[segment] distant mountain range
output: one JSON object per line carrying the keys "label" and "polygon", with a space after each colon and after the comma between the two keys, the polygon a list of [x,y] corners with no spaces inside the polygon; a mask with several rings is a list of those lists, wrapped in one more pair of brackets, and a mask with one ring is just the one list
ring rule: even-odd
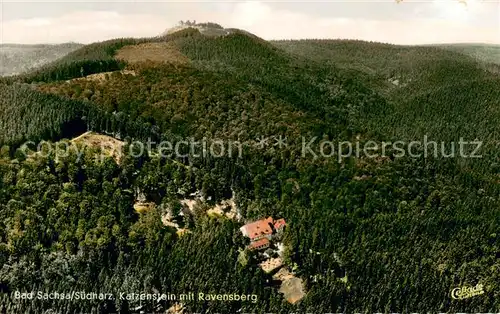
{"label": "distant mountain range", "polygon": [[492,64],[500,64],[500,45],[489,44],[475,43],[448,43],[446,44],[441,44],[423,45],[426,46],[432,46],[442,48],[470,56],[479,61]]}
{"label": "distant mountain range", "polygon": [[4,44],[0,45],[0,76],[5,76],[19,74],[38,67],[60,58],[84,45],[76,43],[63,43],[65,44],[49,45],[48,44],[36,45]]}

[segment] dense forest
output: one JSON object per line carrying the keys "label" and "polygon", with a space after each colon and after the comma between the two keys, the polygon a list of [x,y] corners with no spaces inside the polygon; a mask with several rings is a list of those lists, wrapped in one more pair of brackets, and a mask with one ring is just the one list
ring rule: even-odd
{"label": "dense forest", "polygon": [[[397,312],[491,312],[500,309],[500,168],[497,144],[500,90],[500,78],[473,58],[437,47],[406,47],[355,41],[290,41],[268,42],[240,30],[221,37],[207,37],[192,29],[150,39],[119,39],[86,46],[36,71],[0,81],[0,145],[0,313],[43,313],[46,309],[62,313],[96,313],[165,312],[175,301],[148,302],[136,300],[18,300],[12,297],[16,291],[90,291],[106,293],[134,292],[179,294],[189,292],[255,294],[259,302],[185,301],[186,313]],[[238,263],[239,249],[247,243],[239,229],[244,222],[206,215],[206,208],[233,197],[245,221],[270,216],[287,218],[285,233],[286,261],[305,282],[307,296],[296,304],[289,304],[276,289],[272,278],[253,263]],[[93,149],[88,149],[81,158],[75,152],[60,159],[52,148],[49,154],[35,154],[35,146],[22,147],[22,142],[47,140],[51,148],[87,131],[95,131],[124,141],[124,152],[137,150],[133,141],[178,142],[189,138],[243,142],[243,156],[200,156],[166,157],[153,153],[135,157],[127,153],[118,164],[110,157],[96,162]],[[390,149],[385,157],[310,158],[300,155],[303,138],[353,142],[422,140],[424,134],[437,141],[483,140],[482,159],[398,156]],[[169,43],[190,62],[129,62],[115,57],[123,47]],[[162,223],[162,215],[199,191],[207,203],[181,218],[191,232],[182,236]],[[484,284],[485,293],[462,301],[449,296],[453,288]],[[139,194],[157,206],[142,214],[133,209]],[[287,139],[286,147],[275,146],[272,139],[280,136]],[[256,145],[262,136],[271,139],[267,147]],[[85,76],[106,71],[103,80]]]}

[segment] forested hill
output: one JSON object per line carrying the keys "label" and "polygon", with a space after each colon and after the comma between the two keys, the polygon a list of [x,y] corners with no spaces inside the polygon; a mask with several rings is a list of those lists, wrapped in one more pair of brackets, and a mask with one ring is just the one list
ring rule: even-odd
{"label": "forested hill", "polygon": [[[190,27],[157,38],[119,39],[87,45],[35,71],[0,81],[0,138],[2,158],[0,164],[0,312],[5,313],[42,313],[47,310],[68,313],[119,313],[164,311],[176,301],[146,302],[138,300],[17,300],[11,297],[15,291],[90,291],[106,293],[230,293],[258,295],[258,302],[182,301],[187,313],[392,312],[490,312],[500,309],[500,164],[497,138],[500,134],[500,77],[474,58],[438,47],[407,47],[357,41],[310,40],[268,42],[243,31],[209,37]],[[76,152],[60,157],[46,145],[41,153],[24,157],[23,142],[47,140],[62,143],[89,130],[124,140],[125,152],[134,140],[177,143],[191,138],[243,142],[243,156],[205,156],[186,151],[179,158],[158,156],[157,151],[137,157],[126,154],[118,164],[112,157],[96,160],[91,149],[80,158]],[[244,222],[270,216],[286,219],[284,263],[305,283],[306,296],[296,304],[287,303],[270,274],[263,273],[250,252],[246,263],[240,262],[240,250],[248,243],[239,230]],[[361,143],[401,141],[406,149],[411,141],[423,141],[424,136],[439,141],[482,140],[481,158],[402,157],[389,148],[386,157],[349,156],[345,158],[303,155],[303,140],[318,139],[310,148],[318,153],[321,141]],[[204,202],[191,211],[185,210],[179,222],[190,231],[182,235],[161,222],[165,214],[180,211],[181,201],[201,192]],[[207,208],[233,197],[244,220],[240,221],[206,215]],[[465,300],[451,298],[452,289],[484,284],[484,293]],[[138,212],[133,208],[138,199],[154,204],[149,211]],[[286,145],[280,145],[279,138],[286,139]]]}

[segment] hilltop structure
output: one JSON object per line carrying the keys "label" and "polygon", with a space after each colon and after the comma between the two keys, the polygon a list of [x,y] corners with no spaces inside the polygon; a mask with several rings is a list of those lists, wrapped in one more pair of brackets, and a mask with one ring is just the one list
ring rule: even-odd
{"label": "hilltop structure", "polygon": [[220,25],[216,23],[209,22],[205,23],[196,23],[196,21],[191,22],[190,20],[185,22],[181,21],[177,25],[164,31],[162,34],[162,36],[168,35],[189,28],[193,28],[198,30],[203,35],[216,37],[219,36],[224,36],[229,34],[232,32],[230,29],[226,29]]}

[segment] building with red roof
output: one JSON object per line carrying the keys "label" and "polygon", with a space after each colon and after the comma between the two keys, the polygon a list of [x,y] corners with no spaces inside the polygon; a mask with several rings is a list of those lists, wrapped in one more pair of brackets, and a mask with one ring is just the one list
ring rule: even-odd
{"label": "building with red roof", "polygon": [[259,220],[245,225],[240,228],[243,235],[250,238],[251,242],[249,249],[253,250],[258,249],[266,248],[270,246],[270,240],[272,235],[276,232],[282,231],[286,225],[286,221],[283,219],[279,219],[275,221],[272,217],[267,217],[269,218]]}
{"label": "building with red roof", "polygon": [[270,242],[269,239],[264,237],[258,240],[252,242],[248,247],[251,250],[258,250],[267,248],[270,246]]}
{"label": "building with red roof", "polygon": [[286,226],[286,222],[285,220],[281,218],[281,219],[276,220],[274,223],[274,228],[276,231],[280,231]]}

